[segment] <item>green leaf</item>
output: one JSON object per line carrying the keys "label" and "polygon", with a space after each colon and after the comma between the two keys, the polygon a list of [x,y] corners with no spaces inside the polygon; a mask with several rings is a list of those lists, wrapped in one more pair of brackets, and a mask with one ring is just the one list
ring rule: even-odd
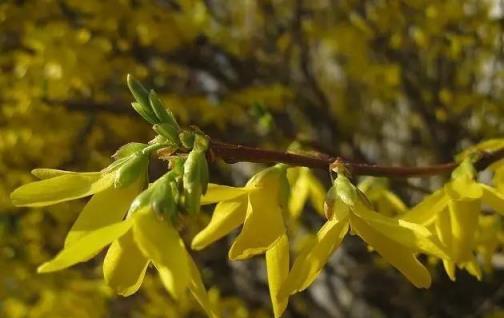
{"label": "green leaf", "polygon": [[156,115],[151,108],[149,100],[149,93],[145,87],[130,74],[128,74],[127,79],[127,83],[130,90],[138,103],[132,103],[133,108],[147,121],[152,124],[159,123]]}
{"label": "green leaf", "polygon": [[148,122],[153,125],[157,123],[158,122],[157,119],[153,113],[151,113],[151,110],[147,109],[139,103],[137,102],[132,102],[131,104],[134,110],[140,115]]}
{"label": "green leaf", "polygon": [[161,123],[170,125],[170,126],[174,127],[177,132],[180,128],[172,112],[163,105],[160,99],[154,90],[151,90],[149,94],[149,103],[154,113]]}

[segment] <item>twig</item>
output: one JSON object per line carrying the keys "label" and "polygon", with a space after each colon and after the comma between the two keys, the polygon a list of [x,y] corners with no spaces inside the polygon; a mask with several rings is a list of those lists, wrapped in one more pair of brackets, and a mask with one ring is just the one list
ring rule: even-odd
{"label": "twig", "polygon": [[[209,149],[211,153],[210,159],[219,158],[227,163],[248,162],[272,164],[277,163],[282,163],[293,166],[301,166],[318,169],[328,170],[331,163],[337,160],[342,161],[349,172],[355,176],[361,175],[383,177],[398,178],[421,177],[440,175],[449,173],[458,166],[458,162],[453,162],[415,167],[378,165],[362,163],[355,163],[338,157],[334,157],[323,154],[316,156],[310,156],[286,152],[272,150],[268,150],[235,144],[230,144],[214,140],[210,140]],[[504,148],[491,152],[484,152],[481,156],[474,164],[475,168],[479,171],[483,170],[493,163],[504,158]],[[158,153],[161,159],[168,150],[161,149]]]}

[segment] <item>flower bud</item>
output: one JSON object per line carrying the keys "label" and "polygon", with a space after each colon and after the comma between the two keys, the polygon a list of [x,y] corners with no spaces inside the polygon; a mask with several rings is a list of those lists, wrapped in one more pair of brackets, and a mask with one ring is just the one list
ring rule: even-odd
{"label": "flower bud", "polygon": [[129,185],[140,177],[145,174],[146,169],[148,162],[148,157],[139,152],[136,153],[131,155],[129,159],[119,167],[116,173],[114,181],[114,188],[120,188],[125,187]]}

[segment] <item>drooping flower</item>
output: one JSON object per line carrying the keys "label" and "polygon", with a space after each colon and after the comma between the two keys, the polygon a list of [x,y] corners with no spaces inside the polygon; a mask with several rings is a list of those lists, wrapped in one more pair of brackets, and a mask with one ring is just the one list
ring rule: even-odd
{"label": "drooping flower", "polygon": [[453,172],[451,181],[442,188],[433,193],[399,219],[434,228],[440,242],[446,246],[451,259],[443,259],[444,268],[450,279],[455,280],[455,270],[456,266],[463,269],[480,279],[481,272],[474,256],[479,217],[482,209],[482,205],[487,205],[499,214],[504,214],[504,196],[494,188],[475,180],[476,173],[470,161],[466,160]]}
{"label": "drooping flower", "polygon": [[289,197],[288,208],[290,215],[294,218],[298,218],[308,200],[317,213],[324,215],[323,204],[326,191],[318,179],[314,176],[309,168],[304,167],[288,168],[287,175],[292,193],[296,194]]}
{"label": "drooping flower", "polygon": [[304,290],[314,281],[333,252],[341,243],[350,228],[393,266],[397,269],[417,287],[426,288],[430,286],[431,280],[429,272],[416,258],[416,254],[421,253],[432,254],[443,258],[447,257],[446,253],[433,239],[433,234],[423,226],[387,217],[376,212],[371,209],[365,197],[343,174],[339,174],[327,196],[326,209],[327,221],[318,232],[315,241],[303,249],[297,257],[281,290],[281,294],[292,294]]}
{"label": "drooping flower", "polygon": [[52,169],[36,169],[31,172],[41,180],[23,185],[11,193],[11,201],[15,206],[34,207],[41,207],[86,197],[92,196],[85,206],[74,223],[65,240],[65,247],[89,232],[123,220],[133,199],[138,195],[145,186],[147,181],[147,171],[148,159],[147,155],[141,154],[141,150],[148,145],[133,143],[120,148],[115,156],[117,160],[101,172],[75,172]]}
{"label": "drooping flower", "polygon": [[244,188],[236,188],[214,185],[210,185],[207,193],[202,199],[202,204],[217,203],[209,224],[195,236],[192,242],[192,248],[196,250],[202,249],[226,235],[243,224],[241,231],[233,243],[229,251],[229,259],[234,260],[243,260],[259,254],[265,254],[269,286],[275,317],[280,317],[287,305],[288,297],[280,296],[279,289],[286,277],[289,269],[289,253],[288,240],[284,223],[284,215],[287,203],[287,192],[286,167],[282,165],[276,165],[260,172],[251,178]]}
{"label": "drooping flower", "polygon": [[377,212],[391,217],[396,216],[405,212],[407,208],[403,201],[395,194],[389,190],[388,179],[372,177],[367,177],[358,184],[358,188],[364,193]]}
{"label": "drooping flower", "polygon": [[147,206],[130,214],[127,219],[101,228],[90,231],[63,249],[56,257],[40,266],[38,272],[43,273],[61,270],[89,259],[111,244],[104,261],[103,267],[105,279],[108,285],[119,294],[126,296],[133,294],[138,290],[142,282],[149,263],[153,264],[159,273],[162,283],[172,296],[176,299],[180,298],[188,289],[211,318],[216,316],[211,307],[199,272],[191,257],[187,251],[182,240],[169,219],[161,219]]}
{"label": "drooping flower", "polygon": [[476,248],[477,254],[481,257],[484,270],[487,271],[491,271],[492,267],[492,257],[499,247],[504,246],[504,235],[501,217],[495,214],[493,215],[480,215],[479,220],[479,225],[476,237]]}

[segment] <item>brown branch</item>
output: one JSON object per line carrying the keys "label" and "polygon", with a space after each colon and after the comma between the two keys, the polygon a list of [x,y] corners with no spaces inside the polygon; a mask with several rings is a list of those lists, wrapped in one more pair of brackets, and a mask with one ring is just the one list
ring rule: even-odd
{"label": "brown branch", "polygon": [[[454,162],[416,167],[390,166],[351,162],[337,157],[333,157],[322,154],[318,156],[312,156],[257,148],[211,140],[209,149],[212,157],[221,159],[227,163],[248,162],[274,164],[275,163],[282,163],[293,166],[302,166],[317,169],[328,170],[330,164],[337,160],[342,160],[344,164],[350,173],[355,176],[360,175],[396,178],[422,177],[447,174],[457,167],[458,163]],[[474,165],[478,171],[484,170],[493,163],[504,158],[504,148],[491,152],[484,152]],[[161,149],[158,153],[160,157],[169,157],[171,154],[169,149]]]}

